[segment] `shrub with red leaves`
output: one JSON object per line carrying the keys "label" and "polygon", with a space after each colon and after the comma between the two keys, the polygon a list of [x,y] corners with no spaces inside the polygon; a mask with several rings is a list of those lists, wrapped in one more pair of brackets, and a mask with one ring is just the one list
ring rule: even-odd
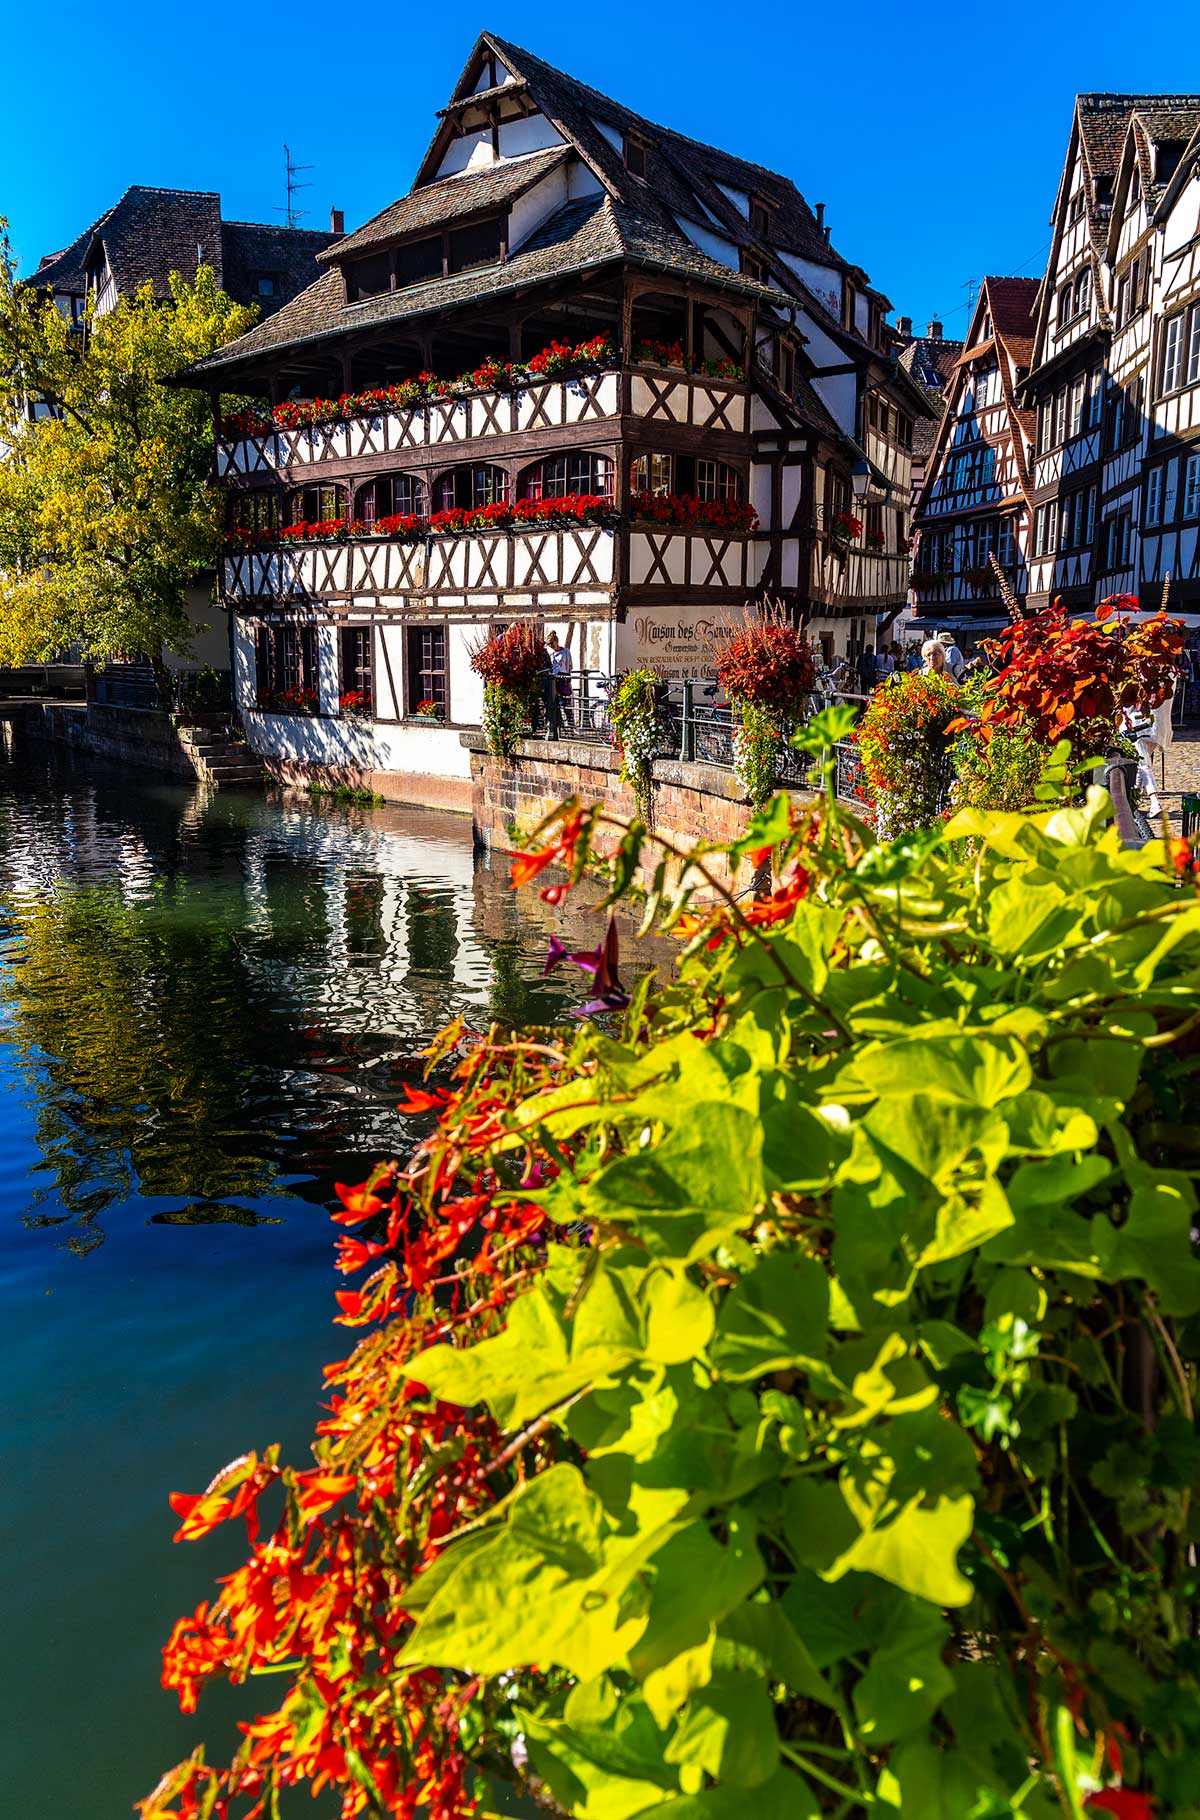
{"label": "shrub with red leaves", "polygon": [[546,668],[545,646],[535,628],[527,622],[516,622],[502,632],[494,634],[473,649],[470,660],[471,667],[485,682],[523,695],[534,687],[539,673]]}
{"label": "shrub with red leaves", "polygon": [[741,628],[722,643],[717,668],[718,679],[728,695],[736,701],[750,702],[784,712],[794,710],[815,684],[815,667],[811,650],[793,626],[748,613]]}

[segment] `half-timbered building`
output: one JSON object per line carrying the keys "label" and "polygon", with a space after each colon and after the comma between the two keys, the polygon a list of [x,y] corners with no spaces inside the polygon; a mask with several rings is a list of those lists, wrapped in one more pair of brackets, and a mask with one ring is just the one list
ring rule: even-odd
{"label": "half-timbered building", "polygon": [[[1141,186],[1155,162],[1155,121],[1185,115],[1199,104],[1196,96],[1087,94],[1077,97],[1068,150],[1054,208],[1051,252],[1037,300],[1034,360],[1023,398],[1036,415],[1032,536],[1029,560],[1029,602],[1036,608],[1059,596],[1068,607],[1085,607],[1106,593],[1138,593],[1141,567],[1137,494],[1147,434],[1148,386],[1153,385],[1156,247]],[[1128,162],[1130,171],[1119,209],[1114,204],[1118,174]]]}
{"label": "half-timbered building", "polygon": [[907,627],[914,632],[949,627],[968,648],[980,634],[994,630],[1007,619],[995,565],[1001,568],[1012,593],[1019,598],[1026,594],[1030,515],[1032,418],[1016,402],[1032,356],[1034,324],[1032,310],[1039,286],[1034,279],[989,276],[983,280],[965,343],[955,365],[942,420],[914,514],[913,616]]}
{"label": "half-timbered building", "polygon": [[184,382],[264,399],[261,412],[219,424],[217,469],[229,492],[232,543],[221,586],[236,615],[240,699],[251,742],[276,759],[350,765],[384,775],[467,777],[458,731],[480,722],[481,685],[469,666],[472,646],[488,628],[526,617],[560,633],[576,670],[605,672],[644,662],[677,677],[712,668],[712,631],[757,598],[780,599],[833,653],[874,639],[877,626],[904,605],[912,433],[925,395],[897,366],[886,298],[832,245],[828,226],[787,178],[656,126],[502,39],[484,33],[470,55],[408,194],[322,254],[323,277],[269,320],[191,370]]}

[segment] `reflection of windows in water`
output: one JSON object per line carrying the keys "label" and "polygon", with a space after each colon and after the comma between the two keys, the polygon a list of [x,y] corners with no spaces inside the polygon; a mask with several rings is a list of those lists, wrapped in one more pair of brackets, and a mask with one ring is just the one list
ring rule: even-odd
{"label": "reflection of windows in water", "polygon": [[326,941],[329,935],[326,894],[326,874],[318,864],[297,857],[274,854],[266,858],[263,869],[272,933],[272,947],[299,951]]}
{"label": "reflection of windows in water", "polygon": [[366,875],[348,874],[344,886],[344,920],[346,953],[352,956],[370,956],[386,953],[387,944],[383,923],[385,880],[381,875]]}
{"label": "reflection of windows in water", "polygon": [[449,892],[414,883],[409,887],[405,909],[408,928],[408,948],[411,973],[437,974],[444,982],[458,951],[457,929],[453,896]]}

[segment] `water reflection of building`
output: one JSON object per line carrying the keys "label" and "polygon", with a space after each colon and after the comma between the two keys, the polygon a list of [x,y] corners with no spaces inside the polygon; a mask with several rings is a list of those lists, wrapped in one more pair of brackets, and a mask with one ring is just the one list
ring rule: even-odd
{"label": "water reflection of building", "polygon": [[27,1222],[55,1227],[75,1250],[99,1243],[108,1209],[142,1200],[144,1216],[174,1224],[279,1214],[282,1194],[325,1204],[334,1180],[405,1148],[407,1133],[396,1107],[402,1082],[420,1077],[422,1047],[457,1012],[479,1027],[495,1016],[550,1020],[576,994],[573,980],[540,975],[549,920],[577,948],[596,940],[586,918],[563,919],[534,899],[533,921],[520,917],[505,872],[476,871],[469,834],[458,820],[391,808],[320,810],[301,798],[278,802],[170,788],[128,793],[119,774],[69,771],[17,790],[0,771],[0,890],[8,910],[8,952],[0,951],[9,1015],[0,1030],[0,1073],[17,1072],[44,1164]]}

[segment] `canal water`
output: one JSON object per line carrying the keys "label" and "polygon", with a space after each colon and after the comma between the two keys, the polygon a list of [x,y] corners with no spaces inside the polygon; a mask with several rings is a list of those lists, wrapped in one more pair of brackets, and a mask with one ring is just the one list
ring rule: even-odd
{"label": "canal water", "polygon": [[244,1533],[173,1547],[169,1491],[200,1490],[218,1468],[247,1448],[280,1440],[291,1459],[306,1464],[323,1361],[344,1355],[345,1331],[331,1326],[334,1181],[360,1181],[376,1158],[403,1152],[414,1133],[395,1108],[402,1082],[419,1079],[419,1050],[451,1016],[548,1021],[580,998],[580,975],[540,974],[551,927],[573,947],[595,945],[596,926],[509,891],[506,864],[476,856],[461,819],[389,807],[327,807],[300,794],[212,793],[20,746],[0,757],[0,1283],[4,1402],[0,1475],[0,1608],[4,1613],[0,1789],[12,1820],[115,1820],[200,1741],[228,1749],[236,1717],[274,1704],[274,1685],[211,1693],[189,1718],[159,1686],[159,1650],[176,1615],[193,1608],[244,1553]]}

